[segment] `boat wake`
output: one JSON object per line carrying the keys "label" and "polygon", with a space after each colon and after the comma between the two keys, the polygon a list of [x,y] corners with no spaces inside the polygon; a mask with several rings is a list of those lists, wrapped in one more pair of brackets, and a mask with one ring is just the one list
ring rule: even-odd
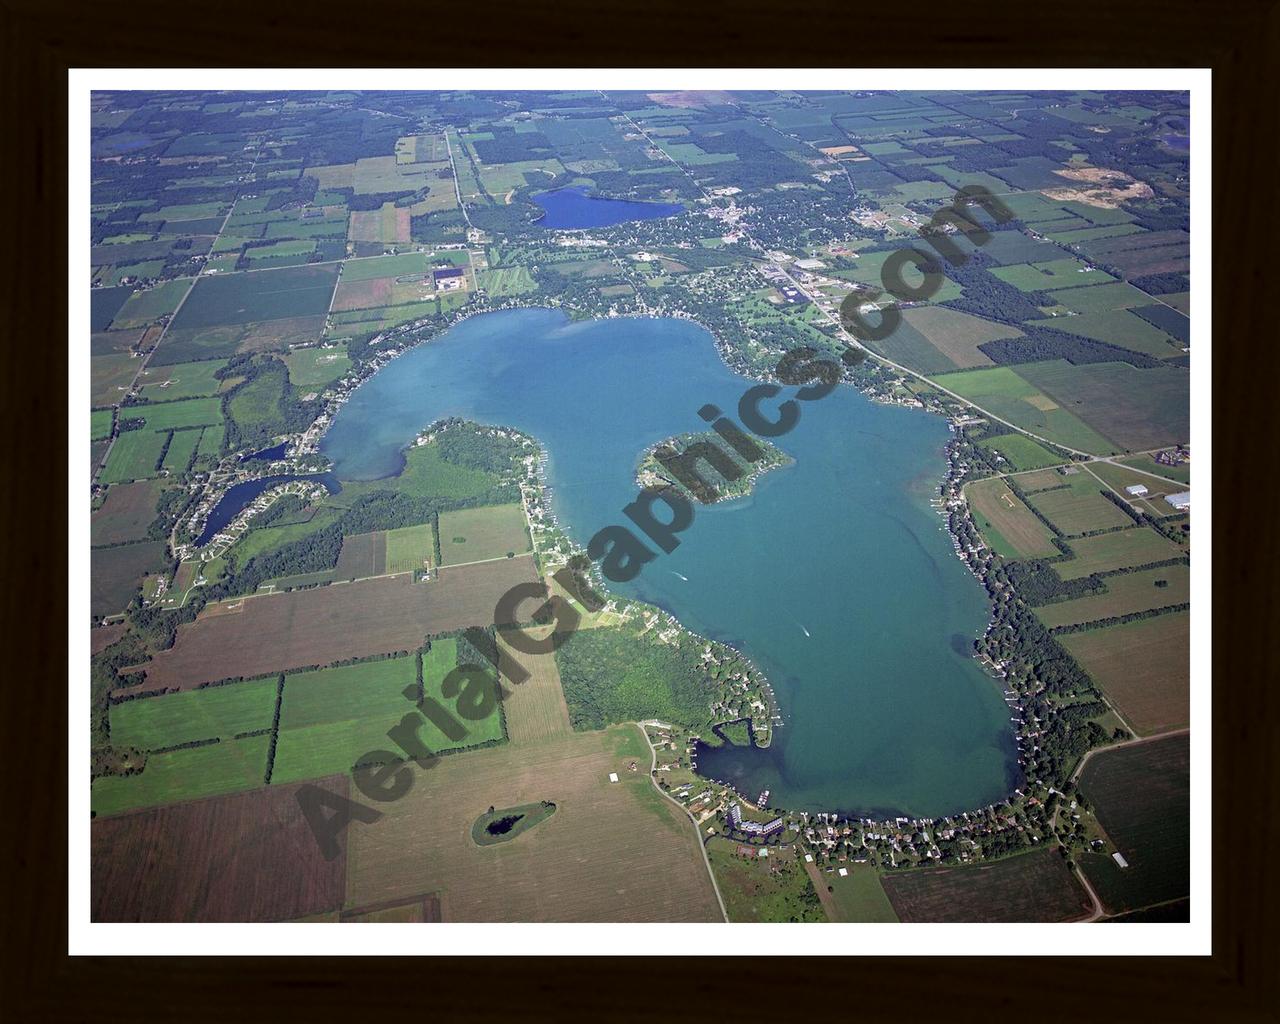
{"label": "boat wake", "polygon": [[688,582],[688,577],[678,572],[671,570],[672,574],[679,578],[683,581]]}

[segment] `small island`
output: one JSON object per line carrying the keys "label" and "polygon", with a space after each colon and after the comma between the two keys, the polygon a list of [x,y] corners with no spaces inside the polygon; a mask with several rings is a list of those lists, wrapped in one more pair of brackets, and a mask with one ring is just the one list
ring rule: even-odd
{"label": "small island", "polygon": [[[756,480],[765,473],[794,462],[791,457],[766,440],[754,437],[749,439],[761,453],[757,459],[749,460],[738,454],[714,430],[675,435],[644,449],[636,474],[636,483],[643,488],[677,487],[686,495],[707,504],[748,496],[752,493]],[[715,495],[694,494],[660,461],[659,454],[668,449],[681,454],[697,444],[713,444],[728,461],[742,470],[740,475],[730,478],[704,461],[699,464],[699,473]]]}
{"label": "small island", "polygon": [[556,811],[556,805],[548,800],[537,803],[502,809],[491,807],[475,821],[471,829],[471,836],[476,845],[485,846],[510,841],[548,819]]}

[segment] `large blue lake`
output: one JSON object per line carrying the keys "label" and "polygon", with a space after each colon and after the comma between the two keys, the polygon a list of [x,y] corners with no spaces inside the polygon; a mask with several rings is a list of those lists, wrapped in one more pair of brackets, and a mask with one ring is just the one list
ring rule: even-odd
{"label": "large blue lake", "polygon": [[[737,783],[749,795],[768,787],[777,806],[867,814],[938,815],[989,803],[1006,795],[1018,779],[1012,733],[1000,691],[966,652],[987,621],[984,593],[960,563],[930,501],[945,470],[946,423],[921,411],[875,405],[849,388],[804,405],[800,424],[777,442],[796,462],[761,478],[752,497],[699,510],[674,554],[660,556],[620,592],[661,605],[695,631],[739,646],[771,677],[785,722],[768,750],[733,748],[703,754],[699,770]],[[630,524],[620,511],[635,496],[634,469],[642,448],[676,432],[705,429],[696,411],[709,401],[732,413],[749,381],[732,373],[717,355],[710,334],[691,322],[672,319],[618,319],[571,323],[558,311],[525,308],[473,317],[391,363],[357,390],[339,413],[321,445],[341,479],[374,479],[399,471],[403,446],[431,421],[449,414],[516,427],[537,437],[550,449],[549,475],[561,521],[582,545],[605,524]]]}
{"label": "large blue lake", "polygon": [[680,214],[684,209],[681,204],[634,201],[592,196],[582,188],[568,187],[533,195],[532,199],[545,213],[537,222],[540,227],[569,230],[604,227],[627,222],[663,218]]}

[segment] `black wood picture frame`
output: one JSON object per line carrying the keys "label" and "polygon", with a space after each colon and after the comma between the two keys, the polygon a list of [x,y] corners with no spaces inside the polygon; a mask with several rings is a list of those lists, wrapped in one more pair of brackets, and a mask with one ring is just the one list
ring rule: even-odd
{"label": "black wood picture frame", "polygon": [[[448,11],[402,0],[370,6],[245,3],[173,6],[144,0],[122,7],[8,0],[0,8],[0,98],[4,111],[6,210],[14,244],[5,245],[4,306],[9,324],[2,402],[9,577],[4,596],[8,665],[3,746],[10,780],[4,825],[3,922],[9,937],[0,1009],[11,1020],[225,1020],[228,1014],[343,1019],[405,1013],[443,1019],[588,1016],[603,1021],[735,1013],[789,1017],[809,1013],[935,1014],[951,1020],[1022,1014],[1045,1019],[1276,1020],[1280,1013],[1277,961],[1277,874],[1272,865],[1277,813],[1274,657],[1268,657],[1277,531],[1270,526],[1278,463],[1266,348],[1277,336],[1265,313],[1277,290],[1267,279],[1277,218],[1276,143],[1280,6],[1273,2],[1162,0],[1073,8],[1010,2],[887,6],[633,3],[604,7],[579,0]],[[714,930],[692,951],[651,950],[656,958],[502,959],[137,958],[123,938],[119,958],[67,956],[66,734],[69,714],[66,619],[66,406],[67,70],[76,67],[452,67],[520,66],[920,67],[1209,67],[1213,68],[1214,471],[1213,782],[1213,954],[1174,962],[1143,956],[1141,930],[1134,930],[1134,957],[1045,963],[1023,947],[998,958],[848,960],[823,957],[822,929],[767,932],[760,950],[801,954],[770,959],[716,958]],[[1090,931],[1080,930],[1079,952],[1090,952]]]}

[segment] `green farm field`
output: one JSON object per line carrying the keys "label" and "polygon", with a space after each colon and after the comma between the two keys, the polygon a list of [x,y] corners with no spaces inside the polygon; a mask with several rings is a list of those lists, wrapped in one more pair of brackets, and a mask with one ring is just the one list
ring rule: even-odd
{"label": "green farm field", "polygon": [[189,467],[200,442],[202,430],[198,428],[177,431],[173,432],[162,463],[162,468],[172,474],[181,474]]}
{"label": "green farm field", "polygon": [[1183,549],[1148,527],[1143,526],[1081,538],[1068,542],[1075,557],[1067,562],[1055,563],[1054,569],[1061,578],[1068,580],[1121,568],[1130,568],[1180,557],[1184,554]]}
{"label": "green farm field", "polygon": [[[301,673],[291,673],[287,677],[272,782],[286,782],[348,771],[371,752],[392,750],[397,761],[404,757],[386,735],[415,705],[402,691],[416,682],[415,656],[405,656]],[[423,742],[432,752],[444,752],[503,739],[502,717],[497,711],[479,721],[464,723],[470,733],[460,741],[450,739],[428,720],[418,731]],[[441,684],[458,659],[455,639],[436,639],[424,660],[424,692],[450,707],[454,703],[441,695]]]}
{"label": "green farm field", "polygon": [[222,382],[214,376],[226,363],[221,360],[207,360],[195,362],[149,367],[143,371],[140,380],[140,393],[144,400],[151,402],[168,402],[217,394]]}
{"label": "green farm field", "polygon": [[1020,366],[1017,373],[1064,408],[1068,409],[1100,434],[1126,450],[1143,450],[1190,442],[1190,374],[1186,369],[1164,366],[1139,370],[1125,363],[1093,363],[1075,366],[1063,359]]}
{"label": "green farm field", "polygon": [[100,477],[100,482],[110,484],[150,478],[155,476],[165,445],[166,433],[144,429],[121,432],[115,439]]}
{"label": "green farm field", "polygon": [[1085,470],[1062,479],[1068,486],[1040,492],[1029,497],[1029,503],[1068,537],[1096,530],[1125,526],[1132,523],[1132,518],[1102,495],[1103,486]]}
{"label": "green farm field", "polygon": [[122,418],[142,418],[146,421],[145,431],[164,431],[222,423],[221,403],[219,399],[210,397],[170,401],[128,407],[122,414]]}
{"label": "green farm field", "polygon": [[101,777],[93,781],[91,792],[91,808],[97,816],[110,815],[133,809],[223,794],[263,785],[270,737],[261,735],[196,747],[149,755],[144,770],[138,775]]}
{"label": "green farm field", "polygon": [[192,284],[191,280],[184,279],[167,282],[148,290],[135,292],[124,304],[111,321],[112,329],[123,329],[147,326],[162,317],[173,313],[183,301]]}
{"label": "green farm field", "polygon": [[446,250],[439,253],[414,253],[347,260],[343,263],[341,279],[344,283],[428,273],[434,265],[445,263],[456,266],[466,266],[469,261],[465,251],[455,250]]}
{"label": "green farm field", "polygon": [[1015,471],[1025,471],[1058,464],[1065,460],[1032,439],[1022,434],[1007,434],[984,439],[979,442],[981,446],[995,452],[1003,457]]}
{"label": "green farm field", "polygon": [[979,530],[993,550],[1007,558],[1025,558],[1056,555],[1059,551],[1052,542],[1053,534],[1024,504],[1009,488],[1003,480],[992,478],[971,483],[964,490]]}
{"label": "green farm field", "polygon": [[386,559],[385,572],[390,573],[417,571],[434,564],[434,532],[430,523],[386,531]]}
{"label": "green farm field", "polygon": [[126,701],[113,705],[109,711],[112,744],[152,750],[215,738],[229,740],[240,734],[271,728],[277,693],[277,678],[267,678]]}
{"label": "green farm field", "polygon": [[1019,375],[1028,367],[1022,366],[1017,373],[1007,367],[994,367],[937,375],[932,378],[938,385],[956,393],[1015,425],[1061,445],[1093,454],[1108,455],[1117,452],[1114,445],[1066,407],[1041,391],[1036,384]]}
{"label": "green farm field", "polygon": [[[1107,592],[1041,606],[1035,609],[1037,616],[1049,627],[1084,624],[1120,616],[1184,604],[1190,600],[1190,570],[1185,564],[1165,567],[1106,577]],[[1157,585],[1164,580],[1165,586]]]}
{"label": "green farm field", "polygon": [[351,367],[351,361],[341,348],[325,348],[314,347],[291,350],[283,359],[288,369],[290,382],[300,388],[323,387],[343,376]]}
{"label": "green farm field", "polygon": [[[1052,327],[1065,333],[1093,339],[1158,358],[1171,358],[1182,354],[1182,348],[1166,333],[1124,307],[1106,310],[1087,311],[1078,315],[1055,317],[1051,323]],[[1095,291],[1091,288],[1074,293]],[[1100,287],[1123,287],[1118,283],[1113,286]],[[1062,293],[1063,297],[1072,293]]]}
{"label": "green farm field", "polygon": [[90,417],[91,421],[91,440],[100,440],[110,436],[114,420],[114,412],[109,409],[97,409],[91,411]]}
{"label": "green farm field", "polygon": [[1078,288],[1071,288],[1050,293],[1050,297],[1057,303],[1074,312],[1084,314],[1130,308],[1150,304],[1150,297],[1127,282],[1114,282]]}
{"label": "green farm field", "polygon": [[470,509],[441,513],[439,526],[442,564],[451,565],[504,557],[511,553],[522,554],[531,550],[523,509],[519,504],[511,504]]}
{"label": "green farm field", "polygon": [[175,330],[249,323],[322,314],[327,312],[338,274],[337,265],[322,265],[239,273],[200,278],[173,323]]}
{"label": "green farm field", "polygon": [[1047,291],[1109,283],[1116,279],[1101,270],[1091,269],[1082,261],[1072,258],[1063,258],[1032,264],[1016,264],[993,268],[991,274],[1024,292]]}
{"label": "green farm field", "polygon": [[444,459],[435,444],[410,448],[405,455],[405,468],[395,477],[369,483],[343,482],[343,491],[330,504],[343,506],[367,493],[393,489],[414,497],[437,498],[463,500],[475,498],[488,492],[496,484],[496,477],[484,471],[458,465]]}

